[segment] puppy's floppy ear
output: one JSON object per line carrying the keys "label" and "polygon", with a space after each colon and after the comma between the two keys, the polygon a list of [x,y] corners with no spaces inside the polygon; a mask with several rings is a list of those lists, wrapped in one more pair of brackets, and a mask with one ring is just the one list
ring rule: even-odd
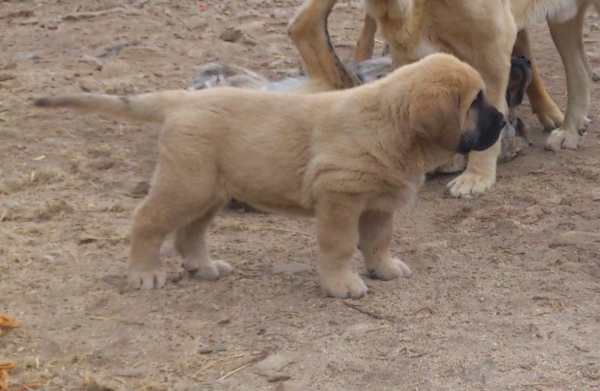
{"label": "puppy's floppy ear", "polygon": [[410,97],[409,121],[410,127],[418,136],[424,139],[429,143],[433,143],[447,150],[455,150],[460,141],[461,118],[460,117],[460,87],[458,84],[434,83],[428,84],[426,81],[417,87],[415,91]]}

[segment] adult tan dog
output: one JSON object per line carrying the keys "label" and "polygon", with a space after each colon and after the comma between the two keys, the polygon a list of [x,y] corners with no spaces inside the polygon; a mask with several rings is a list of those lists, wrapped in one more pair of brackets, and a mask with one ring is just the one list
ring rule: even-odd
{"label": "adult tan dog", "polygon": [[291,94],[257,91],[226,87],[196,91],[169,91],[124,97],[96,94],[76,94],[38,99],[35,106],[56,108],[67,107],[162,123],[163,127],[159,140],[159,158],[149,194],[134,214],[129,263],[129,281],[134,287],[148,289],[161,287],[165,281],[159,258],[159,250],[167,234],[175,230],[175,248],[184,259],[184,267],[209,280],[232,272],[229,263],[210,259],[205,230],[221,208],[233,198],[267,211],[317,217],[318,269],[324,293],[339,298],[358,298],[367,293],[367,287],[349,265],[357,244],[364,257],[367,270],[372,277],[387,280],[410,274],[408,267],[389,253],[394,211],[414,199],[426,173],[451,159],[455,154],[487,149],[496,142],[506,122],[503,115],[487,102],[484,81],[474,68],[450,55],[436,54],[411,65],[397,69],[385,78],[353,89],[312,94]]}
{"label": "adult tan dog", "polygon": [[[480,72],[486,84],[490,102],[503,113],[507,112],[505,96],[509,73],[511,53],[515,44],[518,32],[537,22],[547,20],[552,36],[565,66],[568,92],[568,105],[563,125],[551,133],[546,143],[547,149],[556,150],[563,148],[576,149],[582,141],[582,137],[590,122],[587,116],[590,103],[589,86],[592,74],[582,42],[583,19],[588,8],[593,4],[600,11],[600,0],[363,0],[366,11],[377,24],[385,40],[390,46],[390,53],[395,66],[411,63],[432,53],[441,52],[451,53],[470,64]],[[335,57],[328,42],[326,19],[337,0],[307,0],[289,26],[290,36],[305,59],[328,75],[323,79],[336,79],[336,88],[347,88],[360,84]],[[484,192],[496,182],[496,161],[501,147],[497,144],[483,152],[475,151],[470,153],[466,170],[448,185],[453,196],[464,196]]]}

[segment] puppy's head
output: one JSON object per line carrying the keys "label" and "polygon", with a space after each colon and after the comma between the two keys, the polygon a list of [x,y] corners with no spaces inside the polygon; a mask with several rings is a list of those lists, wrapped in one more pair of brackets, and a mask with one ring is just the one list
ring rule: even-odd
{"label": "puppy's head", "polygon": [[509,108],[514,108],[522,103],[526,90],[530,83],[532,78],[531,61],[525,56],[520,56],[516,57],[511,57],[511,63],[510,76],[506,96],[507,103]]}
{"label": "puppy's head", "polygon": [[473,151],[482,151],[488,149],[497,141],[506,123],[505,116],[486,100],[485,85],[481,76],[474,68],[453,56],[445,54],[433,54],[413,64],[417,66],[415,74],[417,77],[411,89],[410,99],[409,120],[411,128],[428,143],[432,143],[442,149],[463,154]]}

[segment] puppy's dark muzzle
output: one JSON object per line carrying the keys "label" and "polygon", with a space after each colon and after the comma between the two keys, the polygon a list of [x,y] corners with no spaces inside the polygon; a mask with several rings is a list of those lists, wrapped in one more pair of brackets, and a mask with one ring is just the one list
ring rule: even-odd
{"label": "puppy's dark muzzle", "polygon": [[497,110],[492,106],[487,106],[482,110],[478,120],[477,126],[475,131],[463,134],[458,148],[457,152],[461,154],[466,154],[472,151],[483,151],[494,145],[499,139],[502,129],[506,126],[507,122],[503,114]]}

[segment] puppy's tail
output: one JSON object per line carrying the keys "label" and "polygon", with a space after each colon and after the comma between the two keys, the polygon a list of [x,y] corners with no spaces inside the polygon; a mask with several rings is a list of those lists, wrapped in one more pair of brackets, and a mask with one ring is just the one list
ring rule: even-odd
{"label": "puppy's tail", "polygon": [[38,99],[34,102],[34,106],[46,108],[74,108],[79,110],[99,113],[122,118],[150,122],[163,122],[165,117],[165,111],[170,100],[169,92],[158,92],[129,96],[120,96],[90,93],[80,93],[60,95]]}

